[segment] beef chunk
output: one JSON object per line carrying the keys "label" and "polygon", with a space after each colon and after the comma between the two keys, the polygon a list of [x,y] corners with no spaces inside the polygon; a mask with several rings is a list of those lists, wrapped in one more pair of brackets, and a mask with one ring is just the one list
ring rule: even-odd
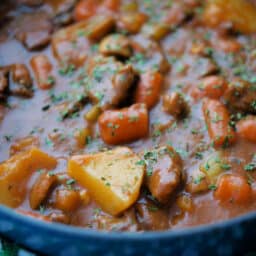
{"label": "beef chunk", "polygon": [[13,24],[14,32],[15,35],[18,40],[24,44],[27,49],[31,50],[35,50],[42,47],[46,46],[50,41],[51,37],[51,33],[53,29],[52,25],[49,18],[47,14],[43,12],[36,12],[32,13],[27,13],[22,15],[15,20]]}
{"label": "beef chunk", "polygon": [[120,62],[116,61],[115,59],[110,57],[108,58],[98,56],[91,60],[88,66],[89,68],[88,72],[90,77],[87,79],[86,90],[90,99],[94,103],[99,103],[103,109],[114,107],[119,105],[127,98],[128,90],[132,85],[134,81],[135,77],[135,73],[133,69],[130,65],[124,65]]}
{"label": "beef chunk", "polygon": [[7,96],[8,89],[9,83],[8,75],[9,71],[7,68],[1,68],[0,66],[0,101],[3,100],[5,100]]}
{"label": "beef chunk", "polygon": [[169,69],[170,68],[169,64],[160,47],[158,43],[143,36],[139,35],[134,37],[133,36],[132,42],[131,42],[133,50],[135,54],[134,55],[129,61],[133,66],[135,70],[141,72],[145,72],[148,70],[153,70],[157,69],[158,71],[162,73],[166,73]]}
{"label": "beef chunk", "polygon": [[241,111],[247,113],[256,113],[256,86],[244,80],[236,78],[228,86],[227,90],[226,90],[224,95],[224,99],[228,107],[233,111]]}
{"label": "beef chunk", "polygon": [[149,151],[144,154],[144,160],[147,166],[147,178],[146,183],[151,193],[159,202],[163,203],[167,203],[175,190],[180,184],[182,179],[182,161],[179,155],[175,152],[173,148],[169,146],[164,146],[152,151]]}
{"label": "beef chunk", "polygon": [[162,230],[169,226],[169,218],[167,212],[163,209],[159,208],[155,203],[148,199],[147,199],[142,198],[135,206],[135,207],[137,214],[137,219],[139,224],[139,228],[142,230]]}
{"label": "beef chunk", "polygon": [[15,64],[11,66],[12,82],[10,83],[9,90],[12,95],[14,95],[24,97],[28,97],[28,98],[33,96],[32,86],[32,82],[30,74],[28,68],[23,64]]}

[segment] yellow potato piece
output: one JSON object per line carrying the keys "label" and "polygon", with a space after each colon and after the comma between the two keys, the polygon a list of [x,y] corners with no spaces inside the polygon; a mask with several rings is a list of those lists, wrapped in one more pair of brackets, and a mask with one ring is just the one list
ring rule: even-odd
{"label": "yellow potato piece", "polygon": [[45,169],[49,170],[55,168],[57,164],[56,159],[43,152],[36,148],[32,148],[31,150],[13,156],[4,162],[0,164],[0,203],[12,207],[16,207],[20,205],[23,201],[26,195],[27,187],[27,183],[28,179],[34,171],[41,169]]}
{"label": "yellow potato piece", "polygon": [[99,205],[104,211],[113,215],[117,215],[128,208],[137,200],[144,175],[144,167],[138,164],[139,159],[137,155],[132,152],[128,147],[120,147],[113,150],[89,155],[80,155],[71,157],[68,164],[68,174],[88,190],[91,196]]}
{"label": "yellow potato piece", "polygon": [[224,22],[232,22],[234,28],[238,31],[244,33],[256,33],[256,6],[246,0],[208,0],[206,4],[205,11],[203,17],[206,24],[214,27],[219,25]]}

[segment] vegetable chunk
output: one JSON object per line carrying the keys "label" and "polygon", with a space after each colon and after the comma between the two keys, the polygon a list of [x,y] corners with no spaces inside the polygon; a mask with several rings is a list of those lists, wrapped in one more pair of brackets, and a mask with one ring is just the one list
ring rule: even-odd
{"label": "vegetable chunk", "polygon": [[68,164],[68,174],[88,190],[91,196],[100,206],[103,210],[113,215],[116,215],[122,212],[128,208],[137,200],[144,175],[144,167],[136,163],[140,160],[128,147],[120,147],[110,151],[89,155],[80,155],[71,157]]}
{"label": "vegetable chunk", "polygon": [[57,164],[56,159],[36,148],[32,148],[32,149],[23,153],[17,154],[1,164],[0,165],[0,203],[12,207],[16,207],[20,205],[23,201],[25,197],[27,191],[26,187],[27,181],[31,174],[35,171],[41,169],[45,169],[49,170],[55,168]]}
{"label": "vegetable chunk", "polygon": [[226,22],[232,22],[233,27],[238,31],[244,33],[256,33],[256,25],[255,21],[256,13],[256,8],[253,4],[248,1],[242,0],[211,0],[207,2],[204,14],[204,20],[206,24],[210,26],[215,27],[222,24]]}
{"label": "vegetable chunk", "polygon": [[124,108],[120,110],[110,110],[106,111],[100,116],[98,121],[100,133],[101,137],[105,143],[112,144],[114,145],[133,141],[137,139],[140,139],[148,135],[149,127],[149,119],[148,112],[146,108],[145,104],[141,104],[137,103],[127,108]]}

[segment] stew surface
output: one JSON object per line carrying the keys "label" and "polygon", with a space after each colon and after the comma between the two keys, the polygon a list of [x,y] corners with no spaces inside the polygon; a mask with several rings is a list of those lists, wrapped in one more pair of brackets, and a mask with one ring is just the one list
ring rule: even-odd
{"label": "stew surface", "polygon": [[232,218],[255,210],[256,204],[256,84],[256,1],[230,0],[225,1],[173,0],[160,1],[150,0],[78,0],[17,0],[0,2],[0,162],[0,203],[13,208],[18,212],[50,222],[57,222],[94,229],[129,231],[164,230],[212,223]]}

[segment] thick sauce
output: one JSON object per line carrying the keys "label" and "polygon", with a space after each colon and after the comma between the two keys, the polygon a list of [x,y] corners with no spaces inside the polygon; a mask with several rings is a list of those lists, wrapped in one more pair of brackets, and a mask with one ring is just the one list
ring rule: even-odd
{"label": "thick sauce", "polygon": [[[255,179],[256,161],[256,130],[255,126],[256,100],[255,90],[251,89],[256,85],[256,34],[241,34],[228,22],[211,27],[204,21],[205,6],[198,0],[167,1],[99,1],[99,6],[93,1],[80,1],[33,1],[42,3],[31,7],[28,1],[7,1],[0,4],[0,69],[18,63],[27,65],[33,81],[33,97],[19,97],[10,90],[4,93],[4,99],[0,100],[0,161],[4,161],[24,150],[21,141],[30,136],[35,146],[58,160],[58,166],[52,171],[57,177],[60,172],[64,181],[53,186],[39,206],[32,210],[29,200],[33,185],[41,174],[41,170],[33,172],[26,183],[27,191],[26,196],[22,203],[14,208],[26,214],[31,214],[49,220],[91,228],[111,230],[129,230],[127,231],[170,229],[211,223],[232,218],[256,209]],[[149,134],[125,143],[116,143],[130,148],[137,154],[167,145],[172,146],[180,157],[182,162],[182,174],[179,183],[164,202],[153,197],[147,181],[145,181],[138,199],[129,209],[114,217],[102,211],[91,197],[89,203],[78,203],[77,207],[63,207],[65,199],[58,194],[61,189],[81,194],[82,186],[66,174],[67,162],[71,156],[101,151],[118,146],[104,143],[97,119],[89,122],[85,116],[95,103],[86,90],[88,80],[98,85],[92,90],[99,90],[103,95],[95,95],[112,103],[100,106],[103,113],[112,109],[119,109],[130,106],[135,103],[134,93],[143,74],[148,71],[159,72],[164,79],[159,90],[156,102],[148,109],[149,119]],[[102,40],[114,31],[123,35],[129,40],[128,53],[118,52],[126,47],[114,46],[114,50],[110,51],[111,46],[105,48],[107,54],[115,57],[123,63],[131,65],[136,74],[131,87],[113,104],[109,89],[103,90],[114,81],[96,67],[92,72],[93,62],[101,48]],[[78,20],[87,21],[86,9],[78,15],[78,6],[82,2],[93,2],[99,12],[114,17],[115,27],[96,40],[82,39],[77,43],[68,32],[69,43],[59,48],[61,60],[54,55],[53,48],[58,46],[54,39],[58,30],[67,28]],[[212,124],[206,123],[208,111],[203,109],[202,104],[209,106],[210,101],[219,102],[227,112],[228,119],[226,130],[232,129],[237,139],[233,142],[221,143],[219,138],[214,138],[215,128],[224,118],[217,113]],[[250,195],[242,200],[238,200],[230,194],[230,200],[222,200],[222,192],[218,190],[222,179],[227,174],[235,175],[246,182]],[[47,56],[52,68],[47,81],[49,88],[41,89],[30,59],[40,54]],[[228,90],[233,90],[230,86],[236,78],[249,85],[236,99],[228,94]],[[215,165],[222,164],[222,170],[213,178],[206,172],[211,168],[208,164],[216,153],[221,154]],[[145,16],[143,27],[137,29],[122,21],[130,16],[138,23],[135,17],[139,12]],[[255,125],[244,134],[238,127],[238,122],[252,118]],[[70,61],[72,53],[67,47],[79,48],[79,54],[87,56],[78,63]],[[161,182],[151,183],[155,190],[157,186],[168,186],[168,174],[163,174]],[[77,95],[85,98],[85,102],[68,112],[77,100]],[[166,168],[164,159],[158,159],[157,167],[160,171]],[[207,84],[212,75],[216,86],[208,90]],[[90,129],[90,135],[82,137],[78,135]],[[10,77],[9,88],[13,87],[15,83]],[[155,29],[154,24],[163,25],[159,30]],[[206,182],[202,189],[198,188],[201,182]],[[227,85],[220,88],[220,80]],[[209,131],[212,126],[213,136]],[[149,179],[147,172],[145,180]],[[11,77],[11,70],[7,76]],[[176,102],[175,97],[180,97]],[[236,187],[236,191],[242,188]]]}

